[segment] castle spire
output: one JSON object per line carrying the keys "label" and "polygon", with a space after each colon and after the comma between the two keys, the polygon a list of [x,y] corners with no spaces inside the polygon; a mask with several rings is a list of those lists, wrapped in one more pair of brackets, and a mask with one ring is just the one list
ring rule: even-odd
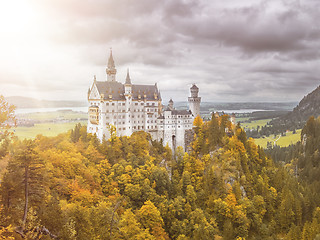
{"label": "castle spire", "polygon": [[170,110],[174,110],[173,104],[174,104],[172,99],[171,97],[168,103],[168,106]]}
{"label": "castle spire", "polygon": [[114,60],[113,57],[112,52],[112,48],[110,48],[110,54],[108,62],[108,68],[115,68]]}
{"label": "castle spire", "polygon": [[106,71],[107,75],[107,81],[116,81],[115,77],[117,70],[116,70],[114,61],[112,53],[112,49],[110,47],[110,54],[107,67]]}
{"label": "castle spire", "polygon": [[131,85],[131,81],[129,73],[129,69],[128,67],[127,72],[126,80],[125,84],[130,85]]}

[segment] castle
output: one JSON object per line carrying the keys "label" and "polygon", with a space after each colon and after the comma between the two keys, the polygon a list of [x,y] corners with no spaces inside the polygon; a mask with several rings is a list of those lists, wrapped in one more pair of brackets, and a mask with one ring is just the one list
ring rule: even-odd
{"label": "castle", "polygon": [[172,99],[171,98],[167,107],[163,106],[160,92],[156,84],[152,85],[142,85],[132,84],[128,70],[124,85],[116,80],[116,70],[111,50],[106,71],[107,76],[105,81],[97,81],[95,76],[91,86],[88,91],[88,103],[89,103],[87,133],[96,134],[101,142],[103,138],[110,139],[110,127],[115,126],[117,136],[130,136],[133,132],[142,130],[148,132],[154,140],[162,141],[164,145],[167,145],[173,149],[181,145],[185,150],[188,143],[188,137],[192,133],[193,121],[196,116],[200,114],[200,105],[201,99],[198,95],[199,89],[194,83],[190,90],[192,95],[188,98],[189,106],[189,110],[175,110]]}

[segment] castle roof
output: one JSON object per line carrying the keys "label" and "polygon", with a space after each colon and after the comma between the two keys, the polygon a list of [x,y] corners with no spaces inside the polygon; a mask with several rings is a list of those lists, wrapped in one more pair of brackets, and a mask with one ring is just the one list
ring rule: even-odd
{"label": "castle roof", "polygon": [[172,115],[191,115],[191,112],[188,110],[172,110]]}
{"label": "castle roof", "polygon": [[194,83],[193,86],[189,89],[199,89]]}
{"label": "castle roof", "polygon": [[171,115],[191,115],[191,112],[188,110],[180,110],[172,109],[168,107],[163,111],[171,111]]}
{"label": "castle roof", "polygon": [[[124,84],[114,81],[96,81],[96,85],[99,92],[99,94],[104,94],[104,99],[109,99],[109,95],[112,95],[112,100],[125,100],[125,94],[124,96],[125,91]],[[156,85],[140,85],[132,84],[132,100],[161,100],[161,98],[160,94]]]}
{"label": "castle roof", "polygon": [[126,81],[125,84],[130,85],[131,85],[131,81],[129,73],[129,68],[127,71]]}
{"label": "castle roof", "polygon": [[115,68],[115,66],[112,54],[112,50],[110,50],[110,55],[108,61],[108,68]]}

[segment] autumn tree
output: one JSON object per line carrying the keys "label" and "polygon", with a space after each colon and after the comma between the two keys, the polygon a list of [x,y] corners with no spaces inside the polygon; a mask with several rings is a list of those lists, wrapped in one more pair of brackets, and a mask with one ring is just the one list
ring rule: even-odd
{"label": "autumn tree", "polygon": [[10,128],[16,125],[16,120],[14,112],[15,108],[16,107],[7,103],[2,95],[0,95],[0,158],[1,158],[6,154],[8,146],[9,141],[8,141],[10,136],[12,136],[12,132],[10,132]]}
{"label": "autumn tree", "polygon": [[168,237],[166,233],[163,228],[164,223],[159,211],[155,205],[150,201],[146,201],[142,207],[141,207],[137,213],[137,214],[139,221],[143,227],[149,231],[156,239],[168,239]]}

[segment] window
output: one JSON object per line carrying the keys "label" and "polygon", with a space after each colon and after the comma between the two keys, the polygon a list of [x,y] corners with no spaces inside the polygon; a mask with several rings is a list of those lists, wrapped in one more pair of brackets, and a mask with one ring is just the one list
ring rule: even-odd
{"label": "window", "polygon": [[156,103],[152,103],[152,106],[156,105],[154,104]]}
{"label": "window", "polygon": [[106,106],[109,106],[109,103],[106,103]]}
{"label": "window", "polygon": [[135,103],[135,105],[138,105],[138,103]]}
{"label": "window", "polygon": [[114,103],[112,103],[112,106],[114,106]]}

